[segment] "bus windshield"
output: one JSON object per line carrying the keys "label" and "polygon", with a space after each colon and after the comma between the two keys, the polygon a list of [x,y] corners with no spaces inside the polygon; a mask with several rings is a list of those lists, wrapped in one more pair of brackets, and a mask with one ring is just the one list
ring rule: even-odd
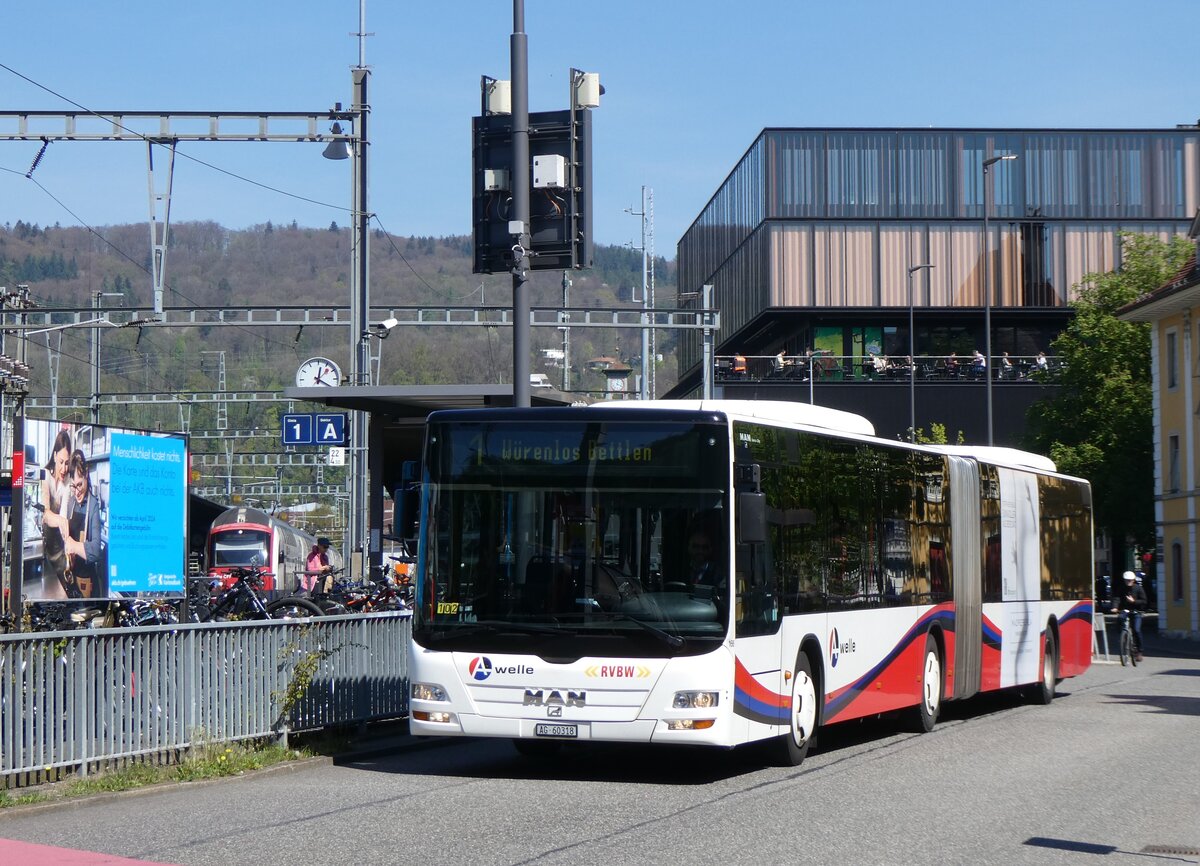
{"label": "bus windshield", "polygon": [[727,563],[729,458],[727,429],[719,423],[536,421],[431,423],[428,442],[423,565],[414,614],[414,636],[425,647],[450,650],[527,652],[564,660],[583,656],[678,655],[709,651],[725,637],[728,621]]}

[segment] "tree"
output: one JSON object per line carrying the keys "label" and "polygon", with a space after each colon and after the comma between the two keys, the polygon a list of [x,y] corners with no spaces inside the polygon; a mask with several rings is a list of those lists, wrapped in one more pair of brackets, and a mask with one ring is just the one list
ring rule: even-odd
{"label": "tree", "polygon": [[[937,422],[930,422],[930,433],[926,434],[923,428],[916,428],[914,436],[914,441],[919,444],[938,444],[942,445],[949,444],[948,436],[945,424]],[[955,444],[962,446],[965,442],[965,433],[959,429]]]}
{"label": "tree", "polygon": [[1033,450],[1050,455],[1062,472],[1087,478],[1092,484],[1095,522],[1108,531],[1118,548],[1112,561],[1120,566],[1125,541],[1130,538],[1140,546],[1154,545],[1152,407],[1149,324],[1123,322],[1114,315],[1120,307],[1161,286],[1188,258],[1192,247],[1185,237],[1175,237],[1168,244],[1150,235],[1121,233],[1121,270],[1085,275],[1072,305],[1075,315],[1064,332],[1051,344],[1063,367],[1054,380],[1060,386],[1054,396],[1033,404],[1027,417],[1027,444]]}

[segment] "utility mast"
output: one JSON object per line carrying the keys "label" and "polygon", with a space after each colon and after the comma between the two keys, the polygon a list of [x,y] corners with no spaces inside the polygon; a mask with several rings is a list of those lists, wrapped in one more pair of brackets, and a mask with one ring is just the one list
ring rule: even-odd
{"label": "utility mast", "polygon": [[652,312],[655,306],[654,295],[653,228],[653,192],[650,187],[641,186],[641,211],[626,208],[627,213],[641,217],[641,243],[639,248],[642,254],[642,277],[640,298],[635,296],[634,301],[641,300],[643,307],[641,337],[641,382],[639,390],[639,400],[654,399],[656,392],[655,374],[656,340],[655,329],[650,327]]}

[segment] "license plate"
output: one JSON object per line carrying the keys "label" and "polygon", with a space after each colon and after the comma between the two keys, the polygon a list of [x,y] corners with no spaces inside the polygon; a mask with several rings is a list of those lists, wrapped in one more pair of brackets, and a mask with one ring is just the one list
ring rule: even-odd
{"label": "license plate", "polygon": [[535,727],[535,735],[541,737],[568,738],[578,738],[578,726],[574,724],[562,724],[538,723]]}

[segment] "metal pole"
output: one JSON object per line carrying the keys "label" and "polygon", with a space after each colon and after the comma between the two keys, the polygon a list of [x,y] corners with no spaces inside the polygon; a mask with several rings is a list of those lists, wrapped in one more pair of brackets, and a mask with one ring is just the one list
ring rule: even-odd
{"label": "metal pole", "polygon": [[807,351],[808,378],[810,395],[810,405],[815,405],[815,388],[814,351]]}
{"label": "metal pole", "polygon": [[909,438],[910,442],[915,442],[915,372],[916,368],[914,314],[913,274],[917,271],[934,268],[932,264],[923,264],[909,267],[907,271],[908,283],[909,319],[910,401],[910,419]]}
{"label": "metal pole", "polygon": [[93,317],[96,321],[96,327],[92,328],[91,348],[91,383],[92,387],[91,410],[91,421],[94,426],[100,424],[100,408],[101,386],[100,377],[101,347],[100,343],[101,337],[100,314],[102,297],[123,297],[122,293],[112,292],[94,291],[93,296]]}
{"label": "metal pole", "polygon": [[702,288],[703,322],[702,341],[703,368],[702,383],[702,397],[706,400],[713,400],[713,334],[710,326],[711,320],[712,298],[713,288],[712,284],[704,284]]}
{"label": "metal pole", "polygon": [[[353,104],[357,133],[352,146],[353,168],[352,205],[353,209],[352,243],[351,354],[350,386],[355,387],[365,386],[369,377],[368,341],[369,337],[369,227],[367,151],[369,106],[367,88],[369,69],[359,67],[352,70]],[[348,562],[352,562],[355,552],[366,558],[369,552],[368,531],[369,489],[366,457],[369,417],[367,412],[355,409],[351,418],[348,521],[345,545]]]}
{"label": "metal pole", "polygon": [[909,352],[910,374],[909,379],[910,415],[909,442],[915,442],[915,355],[914,322],[913,270],[911,266],[908,270],[909,332]]}
{"label": "metal pole", "polygon": [[569,293],[571,282],[568,270],[564,270],[562,277],[562,303],[563,311],[560,315],[560,319],[563,323],[562,332],[563,369],[562,374],[562,392],[570,391],[570,336],[569,315],[566,311],[569,306]]}
{"label": "metal pole", "polygon": [[[641,319],[643,325],[648,325],[651,306],[649,295],[648,278],[647,223],[647,213],[646,200],[647,188],[643,185],[641,189],[641,213],[642,292],[643,312]],[[641,336],[642,376],[639,392],[639,399],[646,400],[651,399],[650,384],[653,360],[650,356],[650,329],[643,326]]]}
{"label": "metal pole", "polygon": [[[23,551],[24,511],[25,403],[26,395],[23,388],[17,392],[14,413],[12,437],[13,447],[13,500],[10,509],[9,539],[11,564],[8,609],[13,616],[15,631],[21,631],[23,615],[23,602],[24,564]],[[17,303],[21,311],[17,319],[24,325],[29,304],[28,285],[18,285]],[[20,365],[26,364],[28,339],[22,332],[18,335],[17,356]],[[16,454],[21,454],[21,478],[17,478]]]}
{"label": "metal pole", "polygon": [[990,202],[990,166],[996,159],[984,160],[983,167],[984,197],[983,230],[984,279],[985,311],[985,355],[984,373],[986,385],[986,419],[987,443],[990,447],[994,444],[993,431],[993,414],[991,368],[991,267],[989,220]]}
{"label": "metal pole", "polygon": [[528,282],[528,262],[530,207],[529,193],[530,184],[528,85],[528,46],[524,26],[524,0],[513,0],[513,32],[510,38],[510,74],[511,82],[513,173],[512,177],[513,227],[514,244],[513,281],[513,368],[514,406],[527,407],[531,405],[529,346],[530,342],[530,302]]}
{"label": "metal pole", "polygon": [[1018,157],[1014,154],[991,156],[983,161],[984,204],[983,221],[984,236],[983,240],[984,262],[985,322],[985,359],[984,372],[986,385],[987,445],[994,445],[993,426],[992,363],[991,317],[992,297],[991,264],[991,250],[989,222],[992,196],[992,185],[990,167],[998,162],[1013,160]]}
{"label": "metal pole", "polygon": [[[100,374],[100,363],[99,328],[92,330],[90,358],[91,368],[91,422],[94,426],[99,424]],[[100,306],[101,293],[97,290],[93,295],[93,309],[94,317],[97,317]]]}
{"label": "metal pole", "polygon": [[[13,481],[13,500],[10,509],[10,589],[8,608],[13,617],[15,631],[21,631],[23,615],[24,547],[23,535],[24,523],[24,478],[20,478],[20,487],[17,486],[18,479],[14,476]],[[22,455],[22,474],[24,474],[23,463],[25,448],[24,440],[25,414],[25,394],[17,393],[15,404],[12,435],[13,453]],[[26,341],[23,337],[20,341],[20,355],[24,355],[24,345]],[[14,459],[14,473],[16,468]]]}

